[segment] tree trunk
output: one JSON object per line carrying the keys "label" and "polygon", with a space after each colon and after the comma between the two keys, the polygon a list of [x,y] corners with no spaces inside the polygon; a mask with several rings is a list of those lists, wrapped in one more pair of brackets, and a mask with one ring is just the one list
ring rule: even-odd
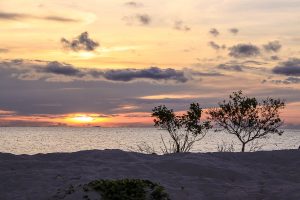
{"label": "tree trunk", "polygon": [[246,143],[242,143],[242,148],[241,152],[244,152],[245,151],[245,147]]}

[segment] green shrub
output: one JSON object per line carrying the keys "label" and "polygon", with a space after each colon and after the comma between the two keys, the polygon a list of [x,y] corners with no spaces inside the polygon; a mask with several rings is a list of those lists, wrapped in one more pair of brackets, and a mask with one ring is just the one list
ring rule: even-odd
{"label": "green shrub", "polygon": [[156,183],[154,183],[148,180],[136,179],[107,180],[100,179],[102,180],[95,180],[83,185],[74,186],[72,185],[67,188],[63,190],[59,189],[54,197],[52,198],[56,200],[61,199],[77,199],[81,195],[83,200],[170,200],[168,195],[165,191],[164,187]]}
{"label": "green shrub", "polygon": [[125,200],[123,199],[130,200],[169,200],[168,194],[165,191],[163,187],[158,184],[152,182],[148,180],[134,179],[123,179],[121,180],[99,180],[93,181],[89,183],[84,186],[86,190],[90,190],[95,191],[100,193],[103,200]]}

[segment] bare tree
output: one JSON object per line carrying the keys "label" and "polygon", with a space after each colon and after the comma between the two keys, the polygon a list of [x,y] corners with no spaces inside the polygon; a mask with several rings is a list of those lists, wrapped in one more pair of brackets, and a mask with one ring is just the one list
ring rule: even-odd
{"label": "bare tree", "polygon": [[187,113],[180,116],[176,116],[173,110],[168,108],[164,105],[158,106],[153,109],[152,117],[155,117],[154,122],[156,127],[159,127],[163,129],[167,130],[171,138],[171,139],[167,145],[162,136],[161,135],[162,144],[163,142],[163,147],[162,151],[165,153],[173,153],[186,152],[190,151],[192,147],[195,142],[201,140],[205,136],[207,132],[211,127],[210,123],[208,121],[200,122],[200,119],[202,114],[202,110],[198,103],[192,103]]}
{"label": "bare tree", "polygon": [[227,133],[235,135],[242,144],[241,152],[245,152],[245,145],[254,140],[262,138],[266,138],[268,134],[277,134],[281,135],[283,131],[278,129],[283,123],[279,115],[280,110],[284,108],[285,104],[283,100],[277,99],[267,98],[258,103],[257,98],[250,98],[243,95],[242,91],[238,91],[230,95],[229,101],[224,101],[219,104],[219,108],[213,108],[208,111],[209,117],[210,120],[214,121],[217,126],[216,131],[226,131]]}

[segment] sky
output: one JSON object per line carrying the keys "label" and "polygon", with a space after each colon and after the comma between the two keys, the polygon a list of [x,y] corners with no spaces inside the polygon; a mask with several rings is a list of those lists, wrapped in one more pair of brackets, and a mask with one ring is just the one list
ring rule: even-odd
{"label": "sky", "polygon": [[281,114],[286,126],[292,128],[300,128],[300,0],[171,0],[144,0],[136,1],[116,0],[112,1],[102,0],[70,0],[66,1],[56,0],[0,0],[0,126],[102,126],[107,127],[130,126],[152,126],[151,109],[162,104],[180,113],[187,109],[190,103],[197,102],[205,109],[213,108],[235,91],[242,90],[244,94],[262,99],[267,97],[280,98],[286,101],[286,107]]}

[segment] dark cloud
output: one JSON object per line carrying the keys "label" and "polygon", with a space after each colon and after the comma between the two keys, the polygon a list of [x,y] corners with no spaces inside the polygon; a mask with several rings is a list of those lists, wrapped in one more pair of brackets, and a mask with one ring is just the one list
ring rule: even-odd
{"label": "dark cloud", "polygon": [[77,69],[71,65],[65,64],[60,63],[56,61],[52,61],[54,62],[50,62],[44,67],[38,68],[37,71],[43,73],[50,73],[59,75],[72,76],[78,77],[82,77],[85,75],[78,69]]}
{"label": "dark cloud", "polygon": [[229,56],[237,58],[242,58],[253,57],[257,56],[261,54],[259,47],[256,46],[251,44],[238,44],[229,48]]}
{"label": "dark cloud", "polygon": [[138,2],[132,1],[130,1],[123,4],[126,6],[136,8],[143,7],[143,4]]}
{"label": "dark cloud", "polygon": [[287,61],[281,63],[272,70],[274,72],[272,73],[278,74],[290,76],[300,76],[300,59],[296,58],[292,58]]}
{"label": "dark cloud", "polygon": [[275,56],[271,56],[270,59],[276,61],[276,60],[280,60],[280,58],[278,56],[274,55]]}
{"label": "dark cloud", "polygon": [[210,41],[208,44],[209,46],[216,50],[222,49],[226,49],[226,45],[219,45],[213,41]]}
{"label": "dark cloud", "polygon": [[1,48],[0,49],[0,53],[5,53],[9,52],[9,49]]}
{"label": "dark cloud", "polygon": [[231,28],[230,30],[229,28],[229,32],[235,35],[239,33],[239,29],[235,28]]}
{"label": "dark cloud", "polygon": [[45,20],[61,22],[79,22],[79,20],[58,16],[36,16],[27,14],[15,13],[8,13],[0,12],[0,19],[7,20],[17,20],[32,19],[36,19]]}
{"label": "dark cloud", "polygon": [[[43,79],[56,82],[71,81],[79,80],[88,81],[103,81],[124,82],[128,82],[140,79],[154,81],[172,81],[178,83],[183,83],[189,80],[185,74],[185,70],[176,70],[171,68],[163,69],[156,67],[151,67],[143,69],[135,69],[131,68],[125,69],[109,69],[105,70],[86,68],[77,68],[73,65],[62,63],[56,61],[50,62],[46,62],[40,61],[32,62],[21,61],[18,65],[16,61],[0,62],[0,67],[5,68],[9,68],[15,70],[10,74],[12,74],[19,79],[24,80],[39,80]],[[58,80],[57,75],[64,76],[68,79],[64,79],[60,76]]]}
{"label": "dark cloud", "polygon": [[64,48],[75,51],[82,51],[80,50],[87,51],[94,51],[99,45],[99,43],[89,38],[88,32],[84,32],[72,40],[68,40],[64,38],[61,39],[61,42]]}
{"label": "dark cloud", "polygon": [[179,20],[177,21],[175,21],[174,24],[174,29],[182,31],[190,31],[191,29],[189,26],[185,25],[184,25],[183,21]]}
{"label": "dark cloud", "polygon": [[272,41],[267,44],[263,45],[264,50],[268,52],[274,52],[272,53],[276,52],[275,53],[279,51],[280,51],[280,50],[282,46],[279,41]]}
{"label": "dark cloud", "polygon": [[212,28],[209,32],[212,36],[217,37],[220,33],[216,28]]}
{"label": "dark cloud", "polygon": [[149,15],[145,14],[139,14],[137,15],[136,16],[136,17],[142,25],[149,25],[151,23],[151,19]]}
{"label": "dark cloud", "polygon": [[143,69],[126,69],[110,70],[102,72],[103,71],[95,71],[92,73],[94,76],[100,75],[104,77],[105,79],[113,81],[121,81],[126,82],[131,81],[137,79],[147,79],[159,81],[164,80],[164,81],[171,80],[183,83],[188,81],[188,80],[185,76],[183,71],[175,70],[170,68],[166,69],[161,69],[157,67],[149,67],[151,68]]}
{"label": "dark cloud", "polygon": [[242,72],[244,67],[245,66],[237,65],[231,65],[225,64],[221,64],[216,67],[219,69],[231,71],[233,71]]}

